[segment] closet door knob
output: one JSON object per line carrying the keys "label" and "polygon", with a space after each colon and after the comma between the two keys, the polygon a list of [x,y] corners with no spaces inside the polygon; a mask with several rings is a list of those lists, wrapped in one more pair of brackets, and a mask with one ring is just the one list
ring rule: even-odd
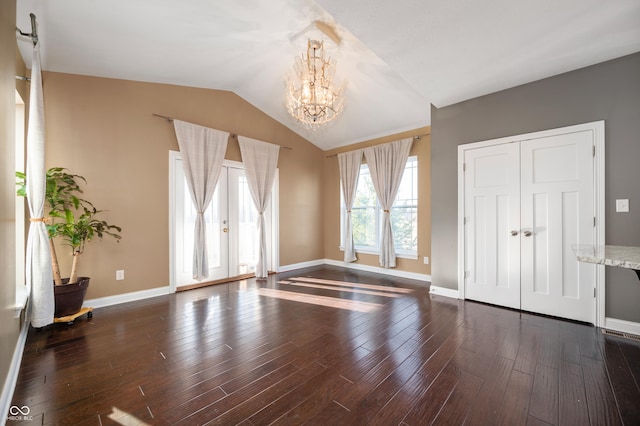
{"label": "closet door knob", "polygon": [[523,233],[525,237],[528,237],[532,235],[532,232],[530,231],[526,231]]}
{"label": "closet door knob", "polygon": [[511,233],[511,236],[516,236],[518,235],[518,231],[514,230],[513,230],[509,233]]}

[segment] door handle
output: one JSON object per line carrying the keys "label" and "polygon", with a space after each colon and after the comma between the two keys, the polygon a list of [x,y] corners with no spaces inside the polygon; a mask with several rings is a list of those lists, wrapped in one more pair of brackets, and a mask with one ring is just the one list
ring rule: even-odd
{"label": "door handle", "polygon": [[528,237],[532,235],[532,232],[530,231],[524,231],[523,233],[525,237]]}
{"label": "door handle", "polygon": [[223,228],[223,232],[226,233],[228,232],[228,228],[224,227],[226,228]]}
{"label": "door handle", "polygon": [[518,235],[518,231],[514,230],[513,230],[510,232],[511,236],[516,236]]}

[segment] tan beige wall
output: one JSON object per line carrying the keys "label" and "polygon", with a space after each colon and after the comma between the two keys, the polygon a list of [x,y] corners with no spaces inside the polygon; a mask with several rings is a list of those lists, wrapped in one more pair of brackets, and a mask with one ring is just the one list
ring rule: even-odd
{"label": "tan beige wall", "polygon": [[15,28],[16,24],[16,0],[3,0],[0,4],[0,343],[0,389],[2,389],[9,373],[9,369],[18,338],[20,321],[14,318],[15,292],[16,285],[15,262],[15,180],[14,176],[15,115],[15,91],[16,85],[15,74],[17,69]]}
{"label": "tan beige wall", "polygon": [[[418,260],[398,258],[396,270],[425,274],[431,274],[430,265],[423,264],[423,257],[430,257],[431,223],[431,213],[430,196],[431,192],[430,171],[431,164],[430,151],[430,126],[411,131],[372,140],[330,151],[325,152],[324,167],[325,182],[324,189],[324,225],[325,229],[324,240],[325,258],[339,261],[343,260],[344,253],[339,249],[340,241],[340,184],[338,162],[336,156],[326,157],[337,153],[393,141],[415,136],[422,135],[420,140],[414,142],[410,154],[418,156],[418,173],[419,177],[418,194]],[[358,254],[358,260],[354,263],[379,267],[379,260],[378,255]]]}
{"label": "tan beige wall", "polygon": [[[30,83],[24,80],[19,80],[15,79],[15,87],[24,102],[26,106],[28,106],[29,98],[29,89]],[[16,67],[15,76],[30,76],[30,70],[27,70],[21,55],[18,49],[16,47]],[[25,118],[25,125],[26,123],[26,117]],[[29,110],[27,108],[25,111]]]}
{"label": "tan beige wall", "polygon": [[[281,150],[279,162],[280,184],[280,265],[287,265],[323,258],[323,246],[321,205],[322,197],[322,151],[231,92],[45,72],[43,79],[47,128],[47,165],[66,167],[87,178],[86,195],[98,208],[107,210],[103,219],[123,227],[121,243],[109,239],[91,242],[81,260],[80,273],[93,278],[86,298],[102,297],[169,285],[169,248],[168,151],[178,149],[172,124],[151,114],[156,113],[273,143],[289,146],[294,150]],[[236,140],[231,138],[226,159],[241,160]],[[60,247],[61,267],[68,271],[71,255],[68,249]],[[115,281],[116,269],[125,269],[125,281]]]}

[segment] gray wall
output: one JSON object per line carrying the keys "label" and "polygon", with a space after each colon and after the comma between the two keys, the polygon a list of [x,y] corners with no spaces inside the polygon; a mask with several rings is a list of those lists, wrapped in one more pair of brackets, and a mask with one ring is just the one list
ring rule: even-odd
{"label": "gray wall", "polygon": [[[605,120],[605,148],[606,244],[640,246],[640,52],[628,56],[441,108],[432,107],[432,279],[434,285],[457,290],[457,146],[461,144],[595,121]],[[633,271],[619,268],[606,267],[606,316],[640,323],[640,282]],[[615,213],[616,198],[630,199],[630,213]]]}

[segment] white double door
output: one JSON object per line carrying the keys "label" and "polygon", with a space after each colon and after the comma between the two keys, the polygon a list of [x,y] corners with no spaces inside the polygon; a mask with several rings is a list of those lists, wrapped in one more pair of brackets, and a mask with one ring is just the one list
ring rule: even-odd
{"label": "white double door", "polygon": [[[193,279],[193,251],[196,211],[191,200],[183,170],[182,159],[179,153],[171,152],[172,196],[171,206],[172,214],[172,271],[174,287],[187,286],[203,282],[216,281],[254,273],[258,258],[259,240],[257,229],[258,214],[252,200],[242,164],[226,161],[222,168],[212,201],[205,213],[209,277],[200,281]],[[268,245],[271,241],[271,221],[272,213],[270,205],[265,214]]]}
{"label": "white double door", "polygon": [[593,131],[585,130],[566,133],[472,149],[464,151],[464,285],[466,298],[518,309],[594,323],[595,317],[594,289],[595,285],[595,269],[593,265],[577,262],[571,246],[577,244],[593,244],[595,235],[594,162],[594,146]]}

